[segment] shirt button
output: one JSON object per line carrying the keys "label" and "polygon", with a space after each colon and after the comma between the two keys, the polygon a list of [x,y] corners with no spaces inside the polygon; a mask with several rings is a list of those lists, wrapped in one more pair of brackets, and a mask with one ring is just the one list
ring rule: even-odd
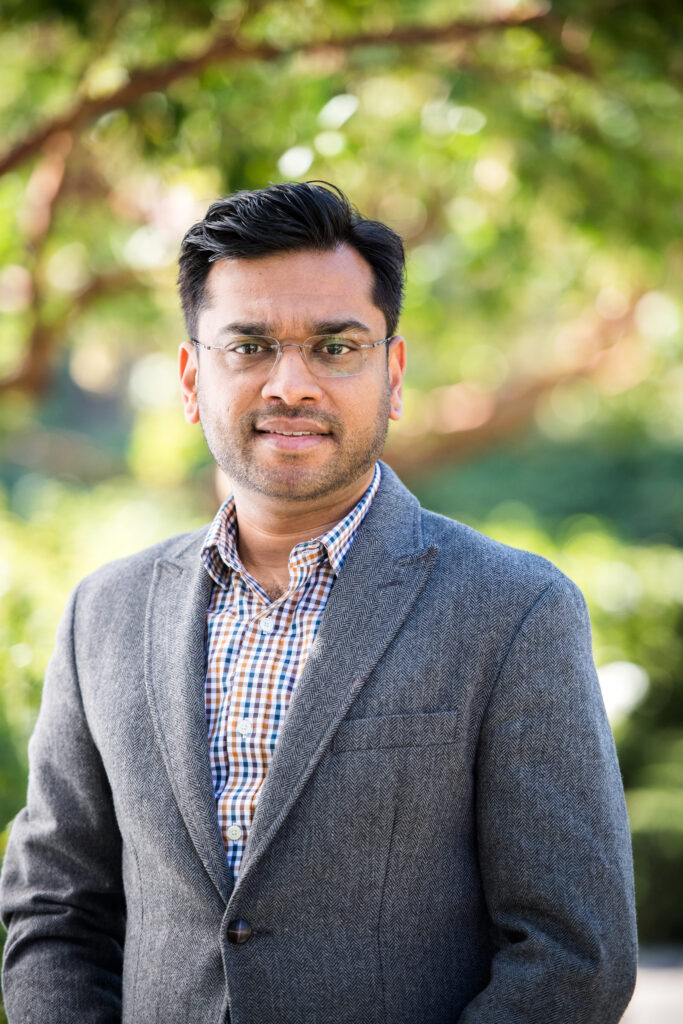
{"label": "shirt button", "polygon": [[237,727],[237,731],[244,737],[248,737],[252,732],[253,726],[251,721],[247,719],[244,719],[238,723]]}
{"label": "shirt button", "polygon": [[242,829],[238,824],[234,824],[227,828],[227,835],[229,839],[234,840],[239,840],[242,836]]}
{"label": "shirt button", "polygon": [[273,632],[275,628],[275,620],[271,617],[266,617],[260,621],[260,630],[265,634],[269,634]]}

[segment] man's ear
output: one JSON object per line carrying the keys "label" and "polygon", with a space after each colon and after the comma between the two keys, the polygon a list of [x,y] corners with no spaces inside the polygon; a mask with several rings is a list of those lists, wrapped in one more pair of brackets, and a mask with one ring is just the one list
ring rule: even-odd
{"label": "man's ear", "polygon": [[198,354],[194,345],[188,341],[184,341],[179,348],[179,375],[185,418],[188,423],[193,424],[198,422],[199,416],[197,395]]}
{"label": "man's ear", "polygon": [[388,371],[390,387],[390,419],[395,420],[401,419],[403,413],[402,390],[402,383],[405,372],[407,355],[405,338],[396,334],[388,344]]}

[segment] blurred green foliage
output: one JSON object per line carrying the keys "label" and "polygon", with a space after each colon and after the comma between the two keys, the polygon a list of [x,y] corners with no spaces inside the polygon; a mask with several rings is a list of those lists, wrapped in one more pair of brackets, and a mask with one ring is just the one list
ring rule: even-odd
{"label": "blurred green foliage", "polygon": [[[410,349],[405,420],[391,430],[392,453],[416,452],[420,472],[405,478],[427,505],[552,559],[582,586],[592,614],[596,659],[612,711],[633,828],[641,939],[683,942],[683,919],[671,896],[683,866],[683,511],[682,222],[683,9],[673,2],[559,2],[542,8],[498,0],[214,0],[53,2],[8,0],[0,12],[0,85],[5,153],[75,105],[83,113],[0,177],[0,373],[19,380],[0,405],[0,828],[24,802],[27,740],[38,708],[43,673],[66,593],[81,576],[103,562],[210,519],[216,504],[210,460],[201,435],[181,419],[174,354],[185,334],[174,291],[175,259],[181,235],[217,194],[290,178],[329,179],[344,188],[365,214],[385,220],[404,235],[408,252],[408,286],[402,327]],[[147,88],[143,71],[203,53],[221,35],[238,37],[242,51]],[[457,21],[490,24],[459,39],[441,28]],[[359,37],[394,33],[405,41],[366,44]],[[429,44],[411,40],[411,26],[437,32]],[[357,41],[325,50],[315,43],[350,37]],[[525,16],[528,22],[500,27],[496,19]]]}

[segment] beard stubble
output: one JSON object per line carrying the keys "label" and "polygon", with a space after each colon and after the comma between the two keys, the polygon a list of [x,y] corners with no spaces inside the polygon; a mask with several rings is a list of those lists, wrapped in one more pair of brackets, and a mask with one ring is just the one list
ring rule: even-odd
{"label": "beard stubble", "polygon": [[[369,471],[381,456],[387,436],[390,407],[390,392],[388,376],[375,419],[362,431],[351,435],[338,417],[317,414],[305,407],[297,408],[273,404],[263,410],[247,412],[240,417],[234,437],[224,419],[211,413],[198,378],[197,385],[197,399],[200,422],[209,449],[216,463],[232,483],[270,497],[303,502],[321,498],[346,488]],[[298,454],[282,453],[277,465],[260,463],[257,456],[258,441],[255,436],[255,422],[265,414],[282,419],[304,418],[314,421],[330,432],[330,440],[324,443],[333,449],[323,466],[308,467]]]}

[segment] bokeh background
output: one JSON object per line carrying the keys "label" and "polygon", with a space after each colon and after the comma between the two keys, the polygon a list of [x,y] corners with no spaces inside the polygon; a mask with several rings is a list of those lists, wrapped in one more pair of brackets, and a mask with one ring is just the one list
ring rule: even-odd
{"label": "bokeh background", "polygon": [[27,742],[38,708],[43,674],[66,593],[83,574],[107,560],[211,519],[218,500],[212,464],[200,431],[184,424],[176,379],[176,350],[185,334],[174,289],[179,238],[216,195],[282,180],[326,179],[342,186],[364,214],[385,220],[403,235],[408,249],[408,287],[402,329],[410,344],[405,420],[391,429],[386,458],[427,506],[552,559],[584,589],[593,619],[595,656],[619,750],[633,833],[641,939],[645,943],[683,943],[683,732],[683,333],[680,291],[683,268],[683,14],[680,4],[658,0],[516,3],[510,0],[112,0],[5,0],[0,11],[0,446],[0,831],[24,803]]}

